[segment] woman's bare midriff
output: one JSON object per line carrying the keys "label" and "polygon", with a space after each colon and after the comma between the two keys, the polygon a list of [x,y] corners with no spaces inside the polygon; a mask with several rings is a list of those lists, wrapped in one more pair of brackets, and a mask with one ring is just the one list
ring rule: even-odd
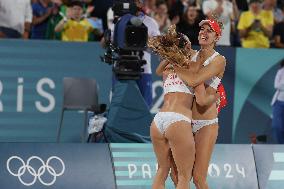
{"label": "woman's bare midriff", "polygon": [[191,108],[192,110],[193,95],[185,93],[180,92],[176,92],[174,93],[169,93],[165,94],[164,98],[164,102],[162,107],[160,110],[160,112],[174,112],[182,114],[186,116],[191,119],[192,117],[192,113]]}
{"label": "woman's bare midriff", "polygon": [[194,120],[208,120],[215,119],[217,116],[217,108],[215,103],[209,106],[203,106],[203,107],[198,105],[195,100],[195,103],[194,101],[193,105],[192,109],[193,113],[192,115]]}
{"label": "woman's bare midriff", "polygon": [[[211,105],[205,106],[201,106],[196,103],[196,101],[193,102],[192,111],[193,112],[192,115],[194,120],[208,120],[215,119],[218,115],[217,110],[216,103],[212,103]],[[207,86],[206,89],[206,93],[211,94],[212,94],[216,93],[215,89],[212,88]]]}

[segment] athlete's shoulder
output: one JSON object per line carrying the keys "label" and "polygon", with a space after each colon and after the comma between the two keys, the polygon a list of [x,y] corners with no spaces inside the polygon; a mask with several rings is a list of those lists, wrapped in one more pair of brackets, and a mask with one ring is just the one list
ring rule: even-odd
{"label": "athlete's shoulder", "polygon": [[226,60],[225,56],[224,56],[217,52],[219,54],[213,59],[214,63],[216,61],[217,62],[226,64]]}

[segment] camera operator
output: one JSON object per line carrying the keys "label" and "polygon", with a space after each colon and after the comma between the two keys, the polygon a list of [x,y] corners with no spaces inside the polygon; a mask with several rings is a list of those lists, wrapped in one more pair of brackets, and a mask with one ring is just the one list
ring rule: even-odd
{"label": "camera operator", "polygon": [[[125,33],[125,29],[129,21],[130,22],[134,22],[131,24],[136,25],[137,23],[137,18],[142,21],[143,24],[147,27],[148,31],[148,37],[160,35],[159,27],[156,21],[152,18],[146,15],[145,14],[143,10],[144,8],[144,0],[134,0],[135,5],[137,6],[137,10],[135,14],[135,15],[126,14],[120,17],[118,21],[116,23],[114,27],[114,31],[112,33],[112,37],[114,44],[118,46],[119,47],[123,47],[124,45]],[[144,50],[143,60],[145,60],[146,64],[142,66],[143,72],[141,73],[141,77],[137,80],[136,81],[140,91],[143,97],[149,108],[152,106],[152,81],[151,60],[151,56],[149,52],[145,51]],[[113,84],[113,88],[114,86],[118,78],[114,78]]]}

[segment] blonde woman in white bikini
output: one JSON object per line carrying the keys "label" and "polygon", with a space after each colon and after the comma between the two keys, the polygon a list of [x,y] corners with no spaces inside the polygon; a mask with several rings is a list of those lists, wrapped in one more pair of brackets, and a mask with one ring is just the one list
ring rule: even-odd
{"label": "blonde woman in white bikini", "polygon": [[[176,189],[188,189],[190,180],[192,177],[192,171],[195,158],[195,146],[192,128],[192,110],[193,96],[194,92],[193,89],[184,83],[171,68],[173,66],[167,61],[162,61],[156,71],[157,75],[163,75],[164,99],[164,103],[162,107],[155,117],[151,125],[151,137],[158,164],[158,168],[152,187],[154,189],[165,189],[165,182],[169,173],[171,165],[171,152],[178,171],[178,181],[176,185]],[[206,95],[204,85],[201,85],[195,88],[195,94],[197,99],[201,99],[202,103],[207,104],[217,100],[216,94]],[[189,49],[191,50],[191,54],[195,54],[197,52],[192,50],[189,44]]]}

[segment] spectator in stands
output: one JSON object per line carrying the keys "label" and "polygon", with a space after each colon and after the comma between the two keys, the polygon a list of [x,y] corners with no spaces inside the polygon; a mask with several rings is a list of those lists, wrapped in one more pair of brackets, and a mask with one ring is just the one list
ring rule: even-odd
{"label": "spectator in stands", "polygon": [[180,20],[185,12],[189,4],[189,0],[181,0],[179,1],[175,1],[177,2],[173,3],[171,8],[170,9],[169,13],[169,17],[172,21],[173,24],[177,24]]}
{"label": "spectator in stands", "polygon": [[33,15],[32,26],[31,35],[31,39],[44,39],[46,38],[46,34],[48,23],[49,17],[50,17],[52,13],[54,8],[53,5],[50,0],[38,0],[38,2],[32,4]]}
{"label": "spectator in stands", "polygon": [[83,16],[83,3],[80,1],[72,1],[70,5],[70,16],[65,17],[59,22],[55,28],[55,32],[62,32],[62,40],[65,41],[78,41],[85,42],[89,40],[89,36],[90,32],[94,32],[98,35],[101,35],[100,31],[96,29],[94,29],[88,20],[88,19]]}
{"label": "spectator in stands", "polygon": [[155,12],[157,11],[156,8],[157,8],[156,6],[159,0],[155,1],[157,0],[144,0],[145,2],[144,1],[145,6],[144,10],[146,14],[152,17],[153,17]]}
{"label": "spectator in stands", "polygon": [[263,4],[262,5],[263,9],[268,11],[272,11],[274,16],[274,23],[278,23],[282,21],[284,18],[284,16],[281,10],[281,8],[280,10],[277,6],[277,0],[264,0]]}
{"label": "spectator in stands", "polygon": [[60,32],[56,32],[54,31],[57,24],[61,21],[62,17],[60,14],[64,14],[62,15],[66,14],[62,12],[65,12],[66,8],[64,4],[63,5],[61,0],[53,0],[53,7],[52,12],[47,24],[46,35],[46,39],[52,39],[61,40],[61,34]]}
{"label": "spectator in stands", "polygon": [[166,0],[166,1],[168,8],[172,7],[173,5],[176,1],[177,0]]}
{"label": "spectator in stands", "polygon": [[186,35],[190,40],[192,45],[199,45],[198,38],[199,32],[200,30],[199,23],[204,17],[205,16],[201,13],[203,12],[198,12],[197,7],[195,4],[190,4],[187,9],[181,20],[177,25],[177,31]]}
{"label": "spectator in stands", "polygon": [[269,48],[270,46],[269,38],[270,38],[272,34],[273,22],[274,20],[272,11],[266,11],[261,8],[260,0],[250,0],[249,7],[249,11],[246,11],[241,14],[238,25],[239,34],[241,38],[242,47],[247,48]]}
{"label": "spectator in stands", "polygon": [[274,85],[276,91],[272,100],[272,103],[271,103],[273,111],[272,124],[273,136],[276,142],[280,144],[284,144],[284,59],[282,59],[280,63],[280,68],[277,73],[275,78]]}
{"label": "spectator in stands", "polygon": [[160,32],[162,33],[166,33],[168,29],[171,24],[171,22],[168,15],[168,8],[166,2],[163,0],[158,0],[156,4],[156,11],[154,15],[154,19],[155,19],[159,26]]}
{"label": "spectator in stands", "polygon": [[222,35],[220,39],[217,43],[217,45],[231,46],[230,38],[231,36],[231,31],[232,27],[234,29],[235,20],[238,19],[239,13],[239,11],[235,0],[231,0],[233,1],[231,2],[227,0],[208,0],[203,3],[202,7],[204,15],[205,15],[210,19],[212,19],[214,15],[217,16],[220,21],[224,24],[223,26]]}
{"label": "spectator in stands", "polygon": [[[284,20],[282,20],[282,21],[278,23],[274,26],[274,30],[273,34],[274,44],[276,48],[284,48]],[[282,6],[281,4],[281,9],[284,15],[284,3]]]}
{"label": "spectator in stands", "polygon": [[92,4],[94,7],[94,11],[91,12],[90,16],[92,17],[96,17],[102,19],[103,23],[103,26],[104,30],[108,28],[107,23],[107,12],[110,7],[112,7],[113,3],[114,0],[92,0]]}
{"label": "spectator in stands", "polygon": [[284,0],[277,0],[277,6],[280,7],[284,4]]}
{"label": "spectator in stands", "polygon": [[237,6],[240,12],[241,11],[242,12],[243,11],[247,11],[248,9],[248,1],[246,0],[237,0],[237,2],[236,0]]}
{"label": "spectator in stands", "polygon": [[0,3],[0,38],[25,38],[25,39],[29,38],[30,28],[30,27],[32,20],[32,15],[31,0],[1,0]]}
{"label": "spectator in stands", "polygon": [[195,4],[198,10],[201,10],[202,5],[203,1],[204,0],[191,0],[190,3],[191,4]]}

